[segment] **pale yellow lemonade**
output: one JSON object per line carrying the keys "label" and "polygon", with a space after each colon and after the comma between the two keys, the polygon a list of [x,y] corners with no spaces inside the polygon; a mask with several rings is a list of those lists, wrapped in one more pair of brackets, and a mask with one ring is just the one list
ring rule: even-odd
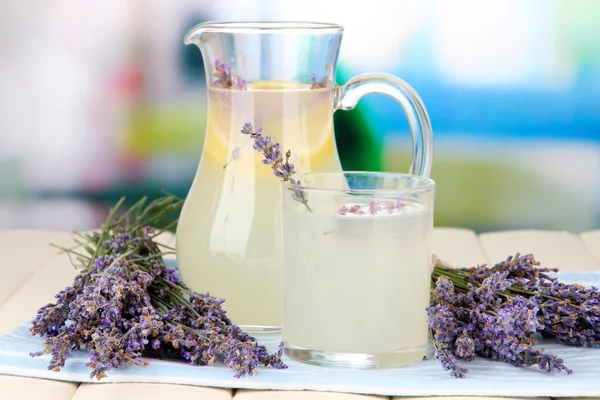
{"label": "pale yellow lemonade", "polygon": [[263,136],[269,135],[281,145],[281,152],[291,149],[293,162],[298,172],[328,171],[337,172],[341,170],[333,133],[333,89],[311,89],[307,86],[289,82],[275,81],[263,81],[250,84],[247,91],[210,88],[208,95],[208,116],[205,143],[199,167],[180,217],[177,232],[177,249],[178,265],[185,283],[195,290],[225,299],[224,307],[233,323],[247,327],[280,327],[282,322],[282,277],[280,209],[280,179],[273,175],[271,167],[262,163],[262,154],[253,149],[251,138],[239,132],[246,121],[264,128]]}

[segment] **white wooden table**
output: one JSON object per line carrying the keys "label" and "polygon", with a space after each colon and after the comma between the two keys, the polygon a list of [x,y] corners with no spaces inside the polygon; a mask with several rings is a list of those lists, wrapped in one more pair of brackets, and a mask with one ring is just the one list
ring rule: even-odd
{"label": "white wooden table", "polygon": [[[66,232],[24,230],[20,231],[0,231],[0,251],[3,256],[0,283],[0,335],[32,319],[39,307],[53,300],[54,294],[72,282],[74,271],[65,255],[59,255],[48,243],[71,244],[71,235]],[[580,235],[557,231],[507,231],[483,234],[478,236],[473,231],[451,228],[436,228],[433,247],[435,252],[440,258],[457,266],[470,266],[483,263],[493,264],[516,252],[532,253],[546,266],[559,268],[563,271],[600,271],[600,231],[588,232]],[[0,399],[34,399],[55,400],[74,399],[78,400],[109,399],[147,400],[171,398],[181,400],[192,399],[223,400],[227,399],[246,400],[271,399],[291,400],[310,399],[318,400],[367,399],[385,399],[385,397],[303,391],[296,392],[231,390],[164,384],[80,384],[0,375]],[[162,241],[168,245],[173,245],[174,237],[166,236]]]}

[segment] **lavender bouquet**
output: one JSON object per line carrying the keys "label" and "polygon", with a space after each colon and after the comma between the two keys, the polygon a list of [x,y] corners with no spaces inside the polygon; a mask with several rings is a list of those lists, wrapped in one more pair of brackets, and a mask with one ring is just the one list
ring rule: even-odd
{"label": "lavender bouquet", "polygon": [[162,232],[153,228],[169,219],[181,208],[183,201],[169,195],[146,205],[144,198],[118,217],[123,200],[114,207],[99,232],[88,234],[78,234],[75,247],[61,249],[70,256],[74,266],[81,269],[71,285],[56,295],[56,302],[41,307],[32,323],[31,332],[46,339],[44,350],[31,355],[51,354],[49,369],[59,371],[65,364],[72,350],[88,350],[90,360],[91,378],[104,378],[107,371],[126,365],[148,365],[141,357],[173,357],[199,366],[215,363],[220,355],[225,364],[235,371],[235,377],[254,375],[259,364],[279,369],[287,367],[281,360],[282,343],[277,353],[271,354],[253,338],[231,322],[222,307],[224,300],[191,291],[162,260],[164,253],[153,239]]}
{"label": "lavender bouquet", "polygon": [[429,326],[437,358],[445,369],[460,379],[469,371],[460,365],[459,360],[470,361],[479,356],[500,360],[516,366],[530,367],[535,365],[547,372],[561,371],[573,373],[557,355],[545,353],[543,349],[533,349],[538,335],[554,337],[561,343],[596,348],[600,348],[600,302],[598,289],[563,283],[548,274],[559,270],[540,267],[540,263],[530,254],[522,256],[518,253],[489,268],[484,265],[471,268],[455,269],[438,260],[432,274],[432,295],[431,306],[427,309]]}

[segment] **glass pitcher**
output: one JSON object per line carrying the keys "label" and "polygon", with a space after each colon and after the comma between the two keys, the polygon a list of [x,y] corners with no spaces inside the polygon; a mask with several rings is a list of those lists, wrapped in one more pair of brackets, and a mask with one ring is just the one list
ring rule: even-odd
{"label": "glass pitcher", "polygon": [[203,54],[208,86],[208,108],[205,141],[199,166],[181,213],[177,229],[177,259],[182,278],[192,289],[226,299],[223,306],[234,323],[251,332],[280,330],[282,320],[282,289],[281,222],[280,183],[270,166],[262,163],[263,155],[254,149],[250,137],[241,133],[244,124],[249,123],[279,144],[282,152],[291,150],[291,161],[298,172],[342,172],[334,137],[333,114],[338,109],[351,110],[364,94],[382,93],[392,97],[401,105],[408,119],[413,138],[413,161],[409,173],[427,177],[430,171],[432,154],[432,132],[427,112],[415,91],[401,79],[385,74],[361,74],[340,87],[335,84],[336,64],[344,27],[335,24],[303,22],[206,22],[193,27],[185,36],[185,44],[196,44]]}

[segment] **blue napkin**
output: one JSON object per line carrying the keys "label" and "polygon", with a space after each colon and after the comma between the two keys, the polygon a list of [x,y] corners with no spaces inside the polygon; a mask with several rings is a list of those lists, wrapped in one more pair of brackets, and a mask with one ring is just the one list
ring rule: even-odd
{"label": "blue napkin", "polygon": [[[262,367],[258,368],[258,375],[238,379],[233,377],[233,371],[222,364],[198,367],[192,366],[183,362],[148,359],[149,367],[124,367],[118,370],[108,371],[108,377],[98,381],[89,377],[90,371],[84,364],[89,360],[86,352],[74,351],[60,372],[48,371],[49,356],[31,358],[28,353],[40,351],[43,347],[43,340],[30,334],[28,324],[0,337],[0,374],[4,374],[76,382],[96,383],[125,382],[169,383],[228,388],[272,390],[311,390],[393,396],[436,396],[445,395],[536,397],[548,396],[557,397],[600,397],[600,350],[563,346],[552,340],[540,340],[538,346],[562,357],[566,365],[574,371],[572,375],[561,373],[548,374],[534,367],[528,369],[516,368],[504,363],[482,359],[462,364],[471,371],[465,379],[456,379],[449,376],[434,358],[417,364],[402,368],[374,370],[363,370],[328,368],[305,364],[283,357],[289,368],[285,370],[276,370]],[[561,274],[561,280],[597,286],[600,282],[600,274],[592,273]],[[257,339],[271,351],[275,351],[281,339],[279,335],[256,335]]]}

